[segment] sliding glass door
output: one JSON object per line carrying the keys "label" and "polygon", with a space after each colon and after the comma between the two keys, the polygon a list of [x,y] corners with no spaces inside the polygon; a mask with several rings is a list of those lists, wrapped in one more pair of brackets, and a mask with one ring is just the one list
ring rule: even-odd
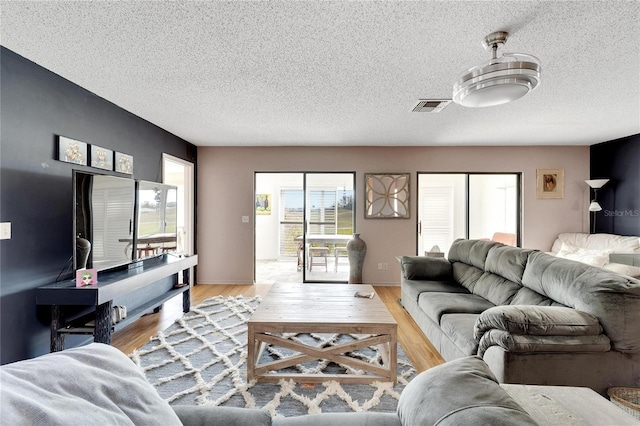
{"label": "sliding glass door", "polygon": [[433,250],[447,253],[453,241],[458,238],[483,239],[498,241],[510,245],[520,245],[520,220],[520,195],[521,173],[418,173],[418,229],[417,246],[419,256]]}
{"label": "sliding glass door", "polygon": [[255,222],[255,283],[293,282],[348,282],[349,267],[346,255],[346,243],[353,233],[355,216],[353,209],[355,173],[313,173],[309,172],[289,173],[257,172],[255,176],[255,197],[256,201]]}

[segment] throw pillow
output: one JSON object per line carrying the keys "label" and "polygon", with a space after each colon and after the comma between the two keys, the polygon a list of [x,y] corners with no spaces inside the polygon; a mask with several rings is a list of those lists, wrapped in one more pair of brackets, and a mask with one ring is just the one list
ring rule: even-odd
{"label": "throw pillow", "polygon": [[625,275],[633,278],[640,279],[640,267],[629,265],[617,263],[607,263],[604,268],[622,275]]}
{"label": "throw pillow", "polygon": [[609,254],[614,251],[611,249],[588,249],[571,246],[563,242],[561,249],[557,255],[559,257],[584,263],[592,266],[601,267],[609,263]]}

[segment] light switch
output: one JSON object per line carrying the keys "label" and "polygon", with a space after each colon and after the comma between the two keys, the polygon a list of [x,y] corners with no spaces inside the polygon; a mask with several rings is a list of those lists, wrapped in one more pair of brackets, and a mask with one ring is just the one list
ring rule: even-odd
{"label": "light switch", "polygon": [[0,239],[11,239],[11,223],[9,222],[2,222],[4,223],[0,223]]}
{"label": "light switch", "polygon": [[249,223],[249,216],[242,216],[242,223]]}

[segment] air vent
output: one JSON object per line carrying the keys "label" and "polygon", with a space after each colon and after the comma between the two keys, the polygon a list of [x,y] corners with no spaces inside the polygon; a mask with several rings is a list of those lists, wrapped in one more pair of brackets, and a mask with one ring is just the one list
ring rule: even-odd
{"label": "air vent", "polygon": [[413,109],[412,112],[422,112],[437,113],[441,111],[448,105],[453,101],[449,99],[421,99],[418,103]]}

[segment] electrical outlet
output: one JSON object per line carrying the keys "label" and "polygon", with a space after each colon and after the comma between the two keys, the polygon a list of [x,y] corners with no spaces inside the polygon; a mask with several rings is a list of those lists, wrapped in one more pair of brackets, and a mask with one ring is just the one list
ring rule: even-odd
{"label": "electrical outlet", "polygon": [[378,270],[383,270],[383,263],[378,263]]}
{"label": "electrical outlet", "polygon": [[242,216],[242,223],[249,223],[249,216]]}
{"label": "electrical outlet", "polygon": [[388,271],[388,265],[387,263],[383,263],[382,266],[383,266],[382,269],[386,271],[387,269]]}
{"label": "electrical outlet", "polygon": [[0,239],[4,240],[5,239],[11,239],[11,223],[9,222],[2,222],[4,223],[0,223]]}

